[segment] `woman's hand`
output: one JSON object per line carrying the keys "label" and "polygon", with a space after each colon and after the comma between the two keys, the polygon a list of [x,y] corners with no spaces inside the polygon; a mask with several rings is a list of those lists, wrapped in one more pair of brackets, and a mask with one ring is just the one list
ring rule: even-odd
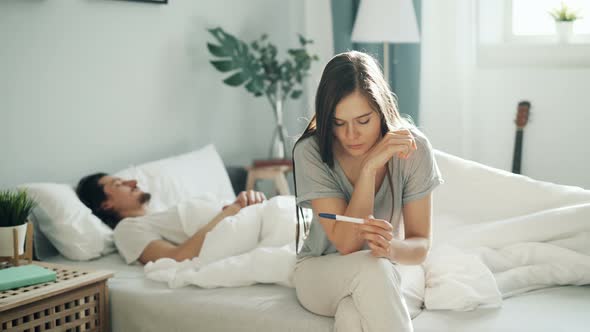
{"label": "woman's hand", "polygon": [[363,162],[363,168],[367,168],[369,170],[376,170],[382,167],[396,154],[399,158],[407,159],[417,147],[413,136],[408,128],[398,130],[386,133],[381,139],[368,153]]}
{"label": "woman's hand", "polygon": [[358,226],[361,237],[368,242],[369,247],[371,250],[371,254],[375,257],[382,257],[390,259],[392,258],[392,249],[391,242],[393,238],[393,228],[391,224],[385,220],[381,219],[374,219],[371,215],[365,219],[365,223]]}

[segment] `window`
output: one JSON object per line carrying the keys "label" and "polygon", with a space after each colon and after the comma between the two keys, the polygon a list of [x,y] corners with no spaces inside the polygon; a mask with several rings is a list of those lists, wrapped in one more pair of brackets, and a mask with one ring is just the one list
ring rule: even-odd
{"label": "window", "polygon": [[563,1],[569,8],[575,11],[579,11],[582,18],[574,22],[573,31],[574,35],[590,35],[590,0],[512,0],[511,9],[511,34],[516,37],[537,36],[546,36],[555,34],[555,26],[553,18],[549,13],[552,9],[560,7]]}
{"label": "window", "polygon": [[[476,19],[477,28],[476,51],[477,64],[481,66],[498,67],[516,66],[520,67],[571,68],[590,68],[590,0],[481,0],[477,0]],[[574,22],[572,37],[568,42],[564,42],[558,37],[555,26],[555,21],[549,13],[552,9],[561,7],[562,1],[570,8],[579,12],[582,18]]]}

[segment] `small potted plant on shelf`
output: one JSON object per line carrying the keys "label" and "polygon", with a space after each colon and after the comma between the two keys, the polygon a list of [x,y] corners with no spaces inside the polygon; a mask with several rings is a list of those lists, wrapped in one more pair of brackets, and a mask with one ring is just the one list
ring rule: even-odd
{"label": "small potted plant on shelf", "polygon": [[579,13],[579,11],[575,11],[570,8],[563,2],[561,2],[561,6],[550,11],[549,13],[555,21],[558,40],[562,43],[566,43],[570,42],[573,34],[573,25],[575,21],[582,18]]}
{"label": "small potted plant on shelf", "polygon": [[[26,191],[18,191],[4,190],[0,192],[0,257],[11,257],[24,254],[24,246],[26,234],[28,218],[32,210],[37,204],[27,195]],[[18,253],[14,253],[14,228],[17,232],[18,244]]]}

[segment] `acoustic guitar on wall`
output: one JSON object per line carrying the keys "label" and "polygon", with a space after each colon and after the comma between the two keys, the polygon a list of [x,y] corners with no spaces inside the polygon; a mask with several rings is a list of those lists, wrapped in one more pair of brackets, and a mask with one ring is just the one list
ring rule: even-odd
{"label": "acoustic guitar on wall", "polygon": [[521,169],[522,149],[524,128],[528,122],[531,105],[529,101],[522,101],[518,103],[517,113],[515,121],[516,127],[516,133],[514,149],[512,167],[512,172],[516,174],[521,174]]}

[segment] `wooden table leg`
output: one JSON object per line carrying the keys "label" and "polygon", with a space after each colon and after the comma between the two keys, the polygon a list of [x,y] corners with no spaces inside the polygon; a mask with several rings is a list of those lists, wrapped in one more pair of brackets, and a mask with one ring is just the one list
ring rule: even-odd
{"label": "wooden table leg", "polygon": [[285,175],[283,172],[279,172],[274,179],[275,185],[277,190],[280,195],[288,195],[291,193],[290,192],[287,180]]}
{"label": "wooden table leg", "polygon": [[254,188],[256,180],[255,174],[255,170],[251,169],[248,172],[246,186],[245,190],[254,190]]}

